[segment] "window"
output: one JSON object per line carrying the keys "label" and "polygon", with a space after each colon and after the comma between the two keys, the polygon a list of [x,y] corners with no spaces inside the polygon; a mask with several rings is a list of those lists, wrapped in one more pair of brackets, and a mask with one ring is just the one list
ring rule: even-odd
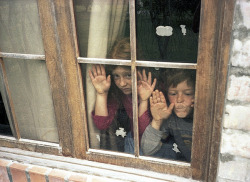
{"label": "window", "polygon": [[[174,75],[167,73],[172,70],[172,73],[180,72],[178,77],[184,81],[188,75],[192,72],[193,82],[195,82],[195,72],[191,69],[196,69],[198,42],[198,34],[199,18],[200,0],[190,4],[190,2],[170,2],[166,4],[156,1],[150,4],[150,1],[136,1],[136,28],[130,25],[129,16],[129,1],[119,1],[115,2],[103,1],[75,1],[75,8],[77,32],[80,52],[80,64],[84,80],[87,80],[83,84],[86,91],[85,96],[86,102],[90,148],[116,151],[134,154],[133,139],[137,131],[133,127],[138,127],[139,139],[139,145],[142,138],[142,134],[152,119],[149,107],[149,99],[151,92],[155,89],[166,92],[166,78]],[[183,135],[188,136],[185,140],[189,141],[187,152],[186,161],[190,161],[192,130],[192,119],[190,119],[189,131],[183,129]],[[130,34],[130,29],[136,31],[136,42],[132,40],[132,34]],[[194,97],[195,84],[192,84],[192,97]],[[137,45],[135,50],[130,48],[130,43]],[[192,114],[193,108],[189,112],[188,117],[193,118]],[[131,74],[131,69],[134,69],[135,75]],[[135,119],[138,114],[138,124],[133,118]],[[140,88],[137,95],[135,89]],[[178,67],[180,69],[165,69]],[[102,83],[111,84],[107,86],[101,84]],[[92,66],[84,63],[93,63]],[[176,157],[183,160],[178,154]],[[171,146],[167,140],[166,145]],[[135,58],[130,56],[137,54]],[[110,81],[108,81],[108,75],[110,75]],[[184,102],[178,106],[182,107]],[[169,148],[171,153],[173,148]],[[161,154],[156,156],[163,157]],[[184,74],[183,78],[179,77]]]}
{"label": "window", "polygon": [[44,50],[38,13],[37,2],[33,0],[24,2],[16,1],[5,1],[0,1],[1,13],[1,17],[0,38],[1,42],[0,49],[2,53],[1,64],[1,83],[2,107],[4,105],[6,113],[7,117],[5,117],[5,127],[9,127],[11,130],[7,136],[11,135],[18,139],[24,140],[27,139],[35,142],[36,141],[59,143],[58,136],[51,92],[49,82],[48,72],[46,66],[44,54]]}
{"label": "window", "polygon": [[[145,169],[199,179],[208,179],[216,169],[216,155],[212,152],[218,148],[218,140],[214,135],[219,125],[215,123],[221,115],[222,106],[216,98],[224,93],[225,89],[218,89],[219,84],[225,84],[226,66],[226,58],[229,42],[230,31],[227,29],[232,19],[230,14],[233,10],[234,2],[201,0],[200,25],[196,23],[195,30],[199,27],[199,37],[196,32],[190,36],[184,35],[190,32],[190,24],[185,27],[182,22],[188,15],[189,11],[184,13],[172,11],[176,6],[185,4],[177,4],[169,0],[165,6],[158,6],[155,1],[137,0],[125,1],[113,1],[111,5],[108,1],[94,0],[58,1],[26,0],[27,2],[18,4],[15,0],[10,1],[0,0],[1,17],[8,17],[11,3],[17,9],[22,6],[33,15],[25,15],[33,18],[35,22],[27,23],[33,29],[29,29],[30,33],[37,32],[18,49],[17,44],[12,45],[14,49],[9,49],[10,46],[4,47],[10,43],[4,34],[0,33],[1,69],[5,92],[9,101],[9,105],[5,105],[11,116],[9,122],[16,141],[1,135],[0,141],[3,145],[21,148],[32,145],[39,147],[33,150],[56,154],[60,154],[61,150],[63,155],[95,161]],[[195,100],[191,162],[172,161],[140,155],[139,144],[140,143],[138,117],[139,113],[137,91],[137,70],[142,73],[143,69],[151,71],[153,77],[157,78],[159,84],[159,70],[180,69],[192,70],[196,72]],[[134,154],[120,153],[118,149],[112,149],[112,151],[100,150],[97,142],[100,135],[91,121],[91,113],[93,109],[93,102],[94,94],[88,74],[91,64],[103,65],[110,67],[117,65],[128,67],[131,74],[121,75],[127,77],[131,77],[133,121],[133,131],[135,147]],[[26,78],[30,78],[30,84],[31,94],[23,93],[36,101],[39,96],[39,103],[33,109],[40,111],[40,107],[45,108],[45,114],[33,111],[35,117],[27,119],[22,123],[21,119],[26,111],[18,111],[18,108],[28,110],[28,106],[24,105],[17,99],[23,99],[26,95],[11,94],[19,91],[14,82],[25,84]],[[131,54],[130,59],[117,58],[113,59],[107,56],[118,37],[129,37]],[[39,124],[41,124],[39,117],[49,117],[50,126],[43,129],[45,133],[53,128],[53,137],[43,138],[25,132],[27,122],[36,123],[36,116]],[[17,28],[19,24],[15,25],[10,24],[10,19],[1,18],[1,24],[8,23],[0,28],[11,27]],[[193,1],[194,5],[189,9],[195,14],[199,9],[199,1]],[[23,68],[19,75],[11,75],[16,64]],[[28,67],[33,65],[32,71],[36,70],[31,76],[39,74],[36,78],[27,76]],[[21,31],[18,35],[23,39],[29,32]],[[119,72],[112,72],[113,79],[119,78]],[[173,36],[158,36],[162,34],[172,34],[170,28],[174,29]],[[175,46],[181,46],[185,53],[176,48],[170,49]],[[40,85],[46,85],[46,91],[39,89]],[[41,146],[37,140],[45,141],[45,145]],[[158,26],[164,21],[168,22],[163,27]],[[154,37],[152,31],[156,31],[160,34]],[[151,31],[146,37],[144,31]],[[21,82],[22,74],[27,74]],[[36,125],[39,130],[43,125]],[[158,7],[166,7],[159,11]],[[40,132],[35,131],[30,133],[37,134]],[[151,30],[146,30],[150,27],[155,27]],[[181,35],[184,40],[178,40]],[[187,10],[188,7],[179,6]],[[37,80],[42,82],[36,85]],[[150,20],[153,16],[157,19]],[[99,31],[98,26],[103,28]],[[186,18],[190,23],[191,19]],[[215,163],[214,167],[209,166]],[[152,41],[152,45],[147,44]],[[162,49],[167,47],[167,51]],[[35,87],[36,92],[32,92]]]}

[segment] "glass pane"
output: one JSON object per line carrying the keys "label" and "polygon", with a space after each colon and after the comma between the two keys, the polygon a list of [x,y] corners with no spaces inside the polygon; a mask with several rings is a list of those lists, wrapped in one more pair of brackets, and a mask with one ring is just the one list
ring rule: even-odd
{"label": "glass pane", "polygon": [[[74,0],[74,8],[76,20],[76,25],[78,40],[78,44],[81,57],[96,58],[125,59],[129,60],[131,56],[130,55],[129,28],[129,19],[128,0]],[[121,136],[116,138],[116,130],[113,125],[117,125],[118,126],[116,121],[111,120],[112,125],[107,125],[103,128],[100,128],[100,126],[93,121],[92,113],[95,107],[96,93],[95,89],[89,76],[89,72],[92,68],[93,65],[87,64],[81,64],[83,78],[85,78],[83,83],[85,87],[86,99],[86,104],[88,116],[88,121],[90,144],[91,148],[112,150],[115,151],[124,151],[124,138]],[[124,118],[128,124],[123,124],[123,127],[127,132],[130,131],[129,121]],[[109,100],[117,102],[115,97],[111,99],[109,95]],[[106,69],[110,70],[112,66],[105,66]],[[132,108],[131,101],[130,102],[130,108]],[[130,67],[126,69],[130,71]],[[124,108],[120,108],[124,112]],[[114,141],[116,144],[112,145]]]}
{"label": "glass pane", "polygon": [[[10,114],[11,114],[9,101],[7,94],[7,90],[4,84],[4,76],[2,72],[1,71],[0,78],[0,95],[1,95],[0,99],[0,103],[1,111],[0,109],[1,115],[1,120],[0,122],[1,126],[0,131],[1,129],[0,134],[7,135],[12,135],[15,133],[13,123],[12,118]],[[1,69],[2,71],[2,67],[1,65]]]}
{"label": "glass pane", "polygon": [[49,84],[49,80],[47,71],[45,61],[24,60],[10,59],[4,59],[4,62],[10,91],[14,106],[16,117],[18,124],[21,136],[23,138],[46,141],[53,142],[58,142],[58,136],[55,117],[54,114],[54,110],[50,88]]}
{"label": "glass pane", "polygon": [[[88,113],[88,124],[89,128],[90,148],[97,148],[114,151],[125,152],[125,138],[131,131],[132,127],[132,89],[131,68],[127,66],[103,65],[92,65],[88,75],[85,80],[87,80],[86,87],[86,94]],[[90,65],[86,66],[90,68]]]}
{"label": "glass pane", "polygon": [[12,136],[12,133],[8,118],[6,112],[4,104],[1,93],[0,95],[0,135],[8,135]]}
{"label": "glass pane", "polygon": [[[90,147],[122,152],[134,154],[133,114],[132,101],[132,85],[131,68],[127,66],[113,65],[92,65],[89,75],[85,80],[92,83],[87,84],[86,94],[88,113],[88,123],[89,129]],[[152,119],[148,102],[150,96],[156,85],[157,81],[156,77],[158,73],[153,73],[150,68],[138,68],[138,92],[139,138],[141,141],[141,137],[146,127],[148,126]],[[89,88],[93,89],[91,92]]]}
{"label": "glass pane", "polygon": [[129,21],[128,0],[74,0],[74,8],[76,20],[76,26],[78,39],[78,43],[81,57],[98,58],[111,58],[110,52],[115,43],[122,38],[129,37]]}
{"label": "glass pane", "polygon": [[198,40],[199,30],[200,8],[200,0],[196,0],[192,1],[186,0],[178,1],[180,0],[136,0],[136,22],[137,44],[138,49],[137,54],[137,58],[140,60],[148,60],[174,62],[196,63],[197,61]]}
{"label": "glass pane", "polygon": [[20,53],[33,54],[44,54],[43,44],[42,39],[38,12],[37,5],[37,0],[0,0],[0,43],[1,41],[0,48],[0,52]]}
{"label": "glass pane", "polygon": [[191,158],[192,135],[193,121],[193,113],[195,93],[195,82],[196,74],[195,70],[171,69],[161,69],[156,71],[153,75],[158,75],[157,81],[158,83],[155,90],[150,98],[150,109],[152,117],[152,122],[148,125],[143,134],[141,141],[141,148],[140,148],[142,155],[144,155],[174,160],[178,160],[190,162]]}

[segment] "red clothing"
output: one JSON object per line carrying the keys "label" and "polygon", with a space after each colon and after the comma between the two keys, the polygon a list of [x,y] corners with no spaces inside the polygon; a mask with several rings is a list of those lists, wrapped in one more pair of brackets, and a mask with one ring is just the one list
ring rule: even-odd
{"label": "red clothing", "polygon": [[[108,111],[109,115],[107,116],[98,116],[94,114],[94,110],[92,113],[92,117],[95,124],[98,129],[103,130],[107,129],[111,124],[114,119],[114,118],[119,106],[116,100],[112,99],[113,100],[108,101]],[[131,131],[133,134],[133,118],[132,99],[131,95],[123,95],[121,99],[122,99],[122,103],[125,109],[130,121]],[[138,118],[139,126],[138,124],[139,130],[139,137],[140,139],[144,131],[149,124],[152,119],[151,115],[148,109]]]}

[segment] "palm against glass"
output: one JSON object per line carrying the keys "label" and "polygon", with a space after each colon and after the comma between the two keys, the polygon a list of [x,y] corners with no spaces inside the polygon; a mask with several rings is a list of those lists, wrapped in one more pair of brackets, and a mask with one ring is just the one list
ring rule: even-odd
{"label": "palm against glass", "polygon": [[156,79],[155,78],[152,84],[152,79],[151,72],[148,73],[148,78],[145,71],[145,69],[143,69],[142,74],[138,71],[138,76],[139,78],[137,88],[140,100],[143,101],[147,100],[151,95],[155,87],[156,83]]}
{"label": "palm against glass", "polygon": [[103,65],[93,65],[92,68],[92,70],[89,70],[89,75],[93,84],[95,88],[97,93],[100,94],[107,94],[109,90],[111,83],[111,79],[109,74],[106,78],[106,74],[105,69]]}
{"label": "palm against glass", "polygon": [[163,119],[167,119],[171,114],[174,107],[174,103],[170,104],[170,105],[168,108],[166,101],[166,100],[162,92],[160,92],[157,90],[153,92],[151,97],[150,98],[150,105],[151,113],[153,117],[153,120],[159,125],[161,125],[163,120]]}

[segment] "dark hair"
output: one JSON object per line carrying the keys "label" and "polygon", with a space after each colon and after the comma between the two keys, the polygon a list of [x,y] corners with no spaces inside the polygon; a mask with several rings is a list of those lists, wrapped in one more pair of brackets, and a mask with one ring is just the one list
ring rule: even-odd
{"label": "dark hair", "polygon": [[162,79],[164,83],[164,90],[167,92],[170,86],[171,87],[177,87],[178,84],[184,81],[187,81],[187,85],[194,88],[195,90],[195,82],[196,74],[195,70],[179,69],[168,69],[163,73],[164,78],[162,78]]}

